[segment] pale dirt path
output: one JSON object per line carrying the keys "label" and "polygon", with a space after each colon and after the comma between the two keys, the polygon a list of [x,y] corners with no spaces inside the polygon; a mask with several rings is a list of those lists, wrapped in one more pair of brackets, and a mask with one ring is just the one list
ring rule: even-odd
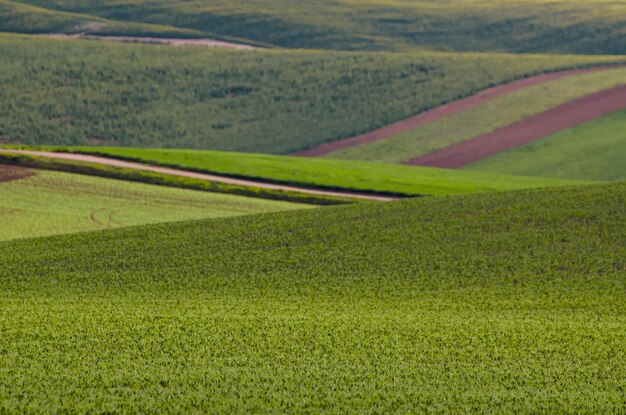
{"label": "pale dirt path", "polygon": [[213,182],[265,189],[288,191],[306,194],[325,196],[359,199],[377,201],[390,201],[399,199],[399,197],[377,194],[372,194],[356,192],[312,189],[304,187],[275,184],[261,181],[233,178],[225,176],[195,172],[184,170],[161,167],[116,159],[112,158],[70,153],[53,152],[22,150],[0,149],[0,153],[5,153],[37,156],[55,159],[77,161],[150,172],[197,179]]}
{"label": "pale dirt path", "polygon": [[161,44],[175,46],[196,46],[216,48],[226,48],[244,50],[258,49],[254,46],[210,39],[194,39],[172,38],[139,37],[121,36],[105,36],[81,34],[75,34],[71,35],[65,34],[51,34],[46,36],[51,38],[60,39],[83,39],[90,40],[113,41],[132,43]]}
{"label": "pale dirt path", "polygon": [[580,69],[568,70],[544,74],[526,78],[486,89],[474,95],[448,103],[417,115],[388,125],[370,132],[324,144],[312,149],[293,153],[294,156],[314,157],[323,156],[333,152],[355,146],[359,146],[372,142],[389,138],[402,133],[434,122],[438,120],[477,106],[501,96],[515,92],[531,86],[566,77],[619,68],[624,66],[602,66]]}
{"label": "pale dirt path", "polygon": [[426,155],[408,160],[406,164],[445,168],[459,168],[474,162],[547,136],[626,108],[626,85],[624,85],[585,96],[541,113],[531,116],[507,126],[442,149]]}

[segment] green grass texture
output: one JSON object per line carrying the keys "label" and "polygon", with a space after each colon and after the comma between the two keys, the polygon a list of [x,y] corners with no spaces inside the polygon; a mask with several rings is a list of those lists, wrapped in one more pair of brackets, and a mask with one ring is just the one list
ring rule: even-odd
{"label": "green grass texture", "polygon": [[529,75],[564,68],[623,61],[625,57],[597,57],[414,52],[410,53],[370,53],[268,50],[240,51],[217,49],[126,44],[107,42],[52,39],[22,35],[0,34],[0,143],[188,148],[285,154],[374,129],[494,85]]}
{"label": "green grass texture", "polygon": [[187,29],[172,28],[167,26],[130,22],[117,22],[102,18],[85,14],[56,11],[8,0],[0,0],[0,31],[7,32],[40,34],[59,33],[92,33],[111,35],[121,35],[171,37],[177,38],[198,37],[203,36],[199,32]]}
{"label": "green grass texture", "polygon": [[508,151],[477,162],[465,167],[469,170],[496,172],[507,174],[529,174],[546,177],[595,180],[626,180],[626,111],[620,111],[560,132]]}
{"label": "green grass texture", "polygon": [[121,227],[152,223],[232,216],[305,208],[305,205],[213,193],[137,183],[58,172],[36,171],[35,175],[8,182],[0,182],[0,240],[34,237]]}
{"label": "green grass texture", "polygon": [[[158,0],[147,2],[143,0],[25,0],[21,2],[52,9],[89,14],[122,22],[143,22],[189,29],[206,33],[240,37],[285,47],[356,50],[403,50],[418,48],[446,51],[480,51],[530,53],[625,54],[626,50],[623,39],[626,34],[626,6],[623,2],[608,0],[577,1],[567,0],[480,0],[474,1],[452,0],[442,1],[370,0],[366,2],[350,0],[313,0],[305,2],[290,0],[200,0],[189,2]],[[25,22],[21,30],[29,30],[29,25],[50,17],[35,15],[32,22]]]}
{"label": "green grass texture", "polygon": [[326,157],[391,162],[400,162],[429,153],[489,132],[558,106],[574,99],[599,91],[626,84],[626,68],[617,68],[609,70],[562,78],[528,87],[516,92],[499,97],[477,106],[426,125],[386,139],[329,153]]}
{"label": "green grass texture", "polygon": [[234,218],[157,225],[0,243],[0,406],[4,412],[334,413],[454,413],[491,411],[501,413],[620,413],[626,404],[623,381],[626,376],[626,261],[626,184],[618,184],[417,199],[381,204],[367,204]]}
{"label": "green grass texture", "polygon": [[473,172],[382,163],[338,160],[319,158],[305,158],[273,155],[191,150],[89,147],[20,147],[27,149],[38,149],[100,155],[189,170],[276,182],[302,186],[394,194],[408,196],[431,195],[447,195],[529,188],[572,185],[590,183],[586,181],[580,181]]}

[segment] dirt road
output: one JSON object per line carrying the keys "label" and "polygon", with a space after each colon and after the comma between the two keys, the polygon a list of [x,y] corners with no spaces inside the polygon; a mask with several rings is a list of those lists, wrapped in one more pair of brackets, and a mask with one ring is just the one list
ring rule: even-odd
{"label": "dirt road", "polygon": [[291,155],[310,157],[322,156],[343,149],[385,139],[424,125],[434,122],[444,117],[452,115],[479,105],[503,95],[509,94],[531,86],[561,78],[617,68],[617,66],[600,66],[598,67],[563,71],[552,73],[544,74],[522,79],[509,83],[487,89],[469,97],[458,100],[386,126],[370,132],[329,143],[323,144],[313,149],[294,153]]}
{"label": "dirt road", "polygon": [[161,44],[175,46],[197,46],[217,48],[227,48],[245,50],[250,50],[257,49],[253,46],[210,39],[194,39],[172,38],[139,37],[121,36],[106,36],[79,34],[67,35],[69,34],[52,34],[47,36],[52,38],[63,39],[82,39],[91,40],[116,41],[130,43]]}
{"label": "dirt road", "polygon": [[626,85],[588,95],[544,112],[525,119],[494,131],[414,159],[408,160],[407,164],[446,168],[458,168],[471,163],[509,149],[517,147],[560,131],[626,108]]}
{"label": "dirt road", "polygon": [[171,168],[161,167],[116,159],[104,157],[70,153],[50,152],[23,150],[0,149],[0,153],[18,154],[38,156],[54,159],[77,161],[124,168],[203,180],[220,183],[249,187],[296,192],[306,194],[359,199],[377,201],[390,201],[399,199],[399,197],[378,194],[374,194],[346,191],[323,190],[303,187],[277,184],[265,182],[257,180],[239,179],[220,175],[201,173]]}

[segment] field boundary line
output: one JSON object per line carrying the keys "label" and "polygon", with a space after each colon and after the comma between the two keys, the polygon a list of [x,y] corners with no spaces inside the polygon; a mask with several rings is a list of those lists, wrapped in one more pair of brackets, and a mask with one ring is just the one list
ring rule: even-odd
{"label": "field boundary line", "polygon": [[0,154],[8,154],[32,156],[52,159],[94,164],[133,170],[201,180],[209,182],[251,188],[297,193],[309,195],[374,201],[390,201],[399,199],[401,197],[381,194],[346,191],[325,190],[278,184],[256,180],[234,178],[221,175],[195,172],[181,169],[177,169],[121,160],[113,158],[73,153],[4,149],[0,149]]}
{"label": "field boundary line", "polygon": [[626,108],[626,85],[616,87],[601,91],[573,100],[544,112],[536,114],[493,131],[404,162],[405,164],[444,168],[459,168],[477,161],[526,144],[558,132],[602,117]]}
{"label": "field boundary line", "polygon": [[353,147],[359,146],[386,139],[429,124],[485,103],[502,96],[522,90],[528,87],[548,82],[562,78],[590,73],[615,69],[626,67],[624,64],[615,64],[573,69],[545,73],[524,78],[485,89],[475,94],[442,105],[405,119],[387,125],[369,132],[327,143],[322,144],[312,149],[295,152],[290,155],[294,156],[311,157],[324,156],[337,151]]}

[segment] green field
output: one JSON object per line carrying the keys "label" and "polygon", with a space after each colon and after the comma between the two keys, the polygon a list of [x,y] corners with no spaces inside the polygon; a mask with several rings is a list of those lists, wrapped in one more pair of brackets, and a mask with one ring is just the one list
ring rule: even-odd
{"label": "green field", "polygon": [[271,155],[190,150],[75,147],[45,147],[37,148],[21,147],[34,150],[40,149],[109,156],[152,164],[184,169],[302,186],[384,193],[409,196],[422,195],[447,195],[504,190],[584,184],[590,182],[496,174],[461,171],[414,166],[408,166],[380,163],[338,160],[318,158],[303,158]]}
{"label": "green field", "polygon": [[305,205],[182,189],[121,181],[59,172],[37,171],[35,175],[9,182],[0,182],[0,240],[7,240],[95,230],[162,222],[233,216],[305,208]]}
{"label": "green field", "polygon": [[0,410],[10,413],[109,412],[296,413],[450,413],[490,411],[500,413],[621,413],[626,405],[623,381],[626,377],[626,245],[625,183],[565,189],[536,190],[422,199],[133,228],[0,243]]}
{"label": "green field", "polygon": [[591,121],[486,159],[477,162],[465,167],[466,169],[507,174],[517,174],[559,178],[597,180],[626,180],[626,111],[620,111],[597,120]]}
{"label": "green field", "polygon": [[[608,0],[577,1],[567,0],[488,0],[472,1],[452,0],[442,1],[370,0],[366,1],[344,0],[312,0],[305,2],[290,0],[202,0],[179,2],[164,0],[143,1],[138,0],[25,0],[21,2],[61,10],[84,13],[120,21],[139,21],[179,27],[214,34],[235,36],[286,47],[361,50],[403,50],[418,48],[452,51],[492,51],[595,54],[625,54],[626,50],[623,39],[626,34],[626,4],[620,1]],[[22,30],[29,30],[26,24]]]}
{"label": "green field", "polygon": [[[455,170],[403,165],[408,160],[477,137],[588,95],[626,84],[626,0],[0,0],[0,414],[464,414],[626,414],[626,111],[620,111]],[[539,74],[608,65],[614,68],[538,83],[395,136],[313,158],[288,155],[371,131],[495,86]],[[215,39],[257,46],[249,50],[79,39],[83,35]],[[15,153],[10,149],[88,154],[254,181],[230,183],[223,177],[190,177],[170,170],[54,158],[52,154]]]}
{"label": "green field", "polygon": [[[402,162],[492,131],[531,116],[592,93],[626,84],[626,69],[620,68],[563,78],[529,87],[513,93],[504,95],[477,106],[426,125],[386,139],[330,153],[326,157],[391,162]],[[577,176],[577,178],[593,179],[594,177]],[[532,175],[532,168],[523,173]],[[609,168],[618,169],[619,164]]]}
{"label": "green field", "polygon": [[[228,179],[205,177],[190,177],[186,174],[172,174],[168,172],[156,172],[143,169],[120,167],[106,163],[99,163],[62,159],[34,154],[17,154],[5,151],[0,147],[0,164],[5,164],[41,170],[55,171],[151,184],[176,188],[197,190],[215,193],[229,194],[248,197],[324,206],[359,202],[366,201],[362,198],[357,198],[322,190],[278,188],[257,183],[229,183]],[[531,179],[536,185],[540,183],[555,184],[585,184],[580,181],[564,181],[560,179],[540,179]],[[481,172],[479,177],[485,176]]]}
{"label": "green field", "polygon": [[116,22],[106,19],[83,14],[56,11],[8,0],[0,0],[0,32],[9,32],[43,34],[48,33],[78,33],[94,31],[100,34],[145,36],[198,37],[203,35],[193,30],[173,28],[167,26],[130,22]]}
{"label": "green field", "polygon": [[0,143],[199,148],[219,150],[276,153],[287,153],[370,130],[499,83],[526,75],[560,68],[625,60],[618,57],[601,57],[482,54],[455,54],[420,52],[404,53],[366,53],[268,50],[246,51],[220,50],[193,47],[177,48],[167,46],[137,45],[91,41],[63,40],[3,34],[0,41]]}

